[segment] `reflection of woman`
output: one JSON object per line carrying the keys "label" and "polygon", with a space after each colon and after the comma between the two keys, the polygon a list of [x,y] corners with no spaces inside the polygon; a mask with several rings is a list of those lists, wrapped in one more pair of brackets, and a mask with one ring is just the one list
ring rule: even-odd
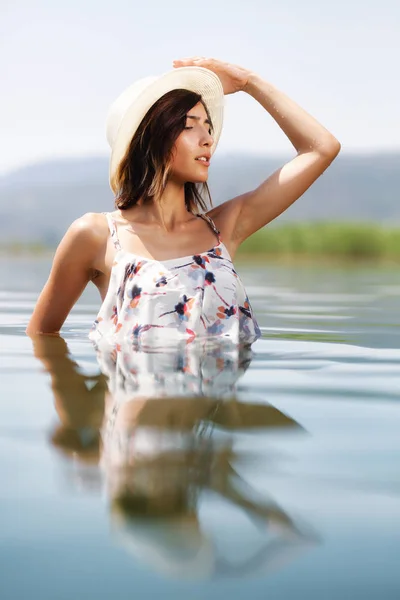
{"label": "reflection of woman", "polygon": [[[250,236],[286,210],[322,174],[339,152],[340,145],[334,136],[305,111],[272,85],[247,69],[217,60],[197,57],[175,61],[173,70],[157,78],[146,78],[135,83],[122,93],[112,105],[107,121],[107,137],[112,149],[110,167],[110,185],[116,197],[116,211],[105,214],[92,213],[83,216],[72,224],[57,250],[49,279],[41,294],[28,327],[29,334],[58,332],[70,310],[90,280],[98,287],[103,303],[90,336],[97,341],[103,338],[119,343],[123,338],[139,344],[150,344],[159,338],[167,344],[173,339],[222,338],[238,343],[251,343],[261,335],[247,295],[232,262],[238,247]],[[211,157],[215,150],[222,130],[224,94],[230,94],[242,91],[256,99],[275,120],[296,149],[297,155],[254,190],[231,199],[210,210],[197,188],[198,184],[206,184]]]}
{"label": "reflection of woman", "polygon": [[53,392],[55,405],[60,423],[52,432],[51,441],[55,446],[68,455],[75,456],[86,462],[98,463],[100,450],[100,429],[104,418],[105,396],[107,387],[106,378],[102,373],[89,376],[80,372],[78,365],[72,358],[65,340],[59,336],[46,336],[38,335],[32,337],[33,347],[35,355],[43,364],[46,370],[51,376],[51,387]]}
{"label": "reflection of woman", "polygon": [[[207,348],[207,353],[195,349],[196,344],[179,346],[168,353],[133,351],[128,343],[117,351],[106,346],[97,348],[97,358],[108,381],[108,388],[105,392],[105,409],[101,427],[101,464],[110,500],[110,513],[116,538],[141,560],[149,563],[151,567],[179,575],[209,576],[246,574],[266,569],[309,541],[292,520],[271,498],[256,493],[239,474],[235,465],[239,461],[244,470],[246,455],[235,452],[233,435],[238,432],[275,427],[293,427],[297,424],[271,406],[238,402],[235,397],[234,384],[249,364],[249,350],[236,354],[226,354],[226,349]],[[57,337],[39,336],[34,340],[36,356],[42,360],[52,377],[58,412],[63,426],[69,431],[75,423],[79,431],[99,426],[99,413],[102,378],[92,378],[97,384],[91,389],[69,356],[64,341]],[[247,551],[235,557],[218,548],[214,538],[220,524],[213,522],[209,533],[209,525],[202,523],[200,508],[205,494],[210,492],[247,514],[253,524],[254,535],[253,546],[247,542]],[[271,539],[265,539],[267,531],[275,531]],[[77,456],[84,458],[79,450]]]}

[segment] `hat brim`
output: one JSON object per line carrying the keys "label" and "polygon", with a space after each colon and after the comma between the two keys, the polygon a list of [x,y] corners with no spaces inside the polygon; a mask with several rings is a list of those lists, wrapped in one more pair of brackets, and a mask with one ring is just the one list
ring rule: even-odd
{"label": "hat brim", "polygon": [[133,136],[144,117],[153,104],[165,94],[175,89],[186,89],[200,94],[205,105],[210,115],[213,126],[213,145],[210,153],[214,153],[222,131],[224,106],[224,94],[222,85],[218,76],[210,70],[202,67],[189,66],[177,68],[162,75],[146,87],[131,105],[125,114],[118,129],[111,153],[109,176],[110,187],[115,194],[117,190],[115,179],[118,166],[125,155]]}

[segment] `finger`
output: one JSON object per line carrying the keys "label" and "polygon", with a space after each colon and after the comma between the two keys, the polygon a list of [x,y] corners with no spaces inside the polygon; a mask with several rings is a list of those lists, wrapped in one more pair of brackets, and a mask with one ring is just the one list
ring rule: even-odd
{"label": "finger", "polygon": [[210,59],[199,57],[192,57],[194,58],[178,59],[173,61],[173,67],[176,68],[187,66],[197,66],[211,69],[214,65],[212,59]]}
{"label": "finger", "polygon": [[194,57],[187,57],[179,59],[174,60],[173,63],[190,63],[194,62],[207,61],[206,57],[196,56],[192,56]]}
{"label": "finger", "polygon": [[193,64],[194,61],[191,59],[177,59],[179,60],[174,60],[173,63],[174,66],[179,66]]}

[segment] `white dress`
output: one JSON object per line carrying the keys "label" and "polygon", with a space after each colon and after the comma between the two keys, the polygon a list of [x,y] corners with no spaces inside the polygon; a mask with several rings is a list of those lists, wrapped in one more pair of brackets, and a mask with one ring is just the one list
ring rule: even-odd
{"label": "white dress", "polygon": [[251,344],[261,335],[242,281],[235,270],[229,253],[219,236],[219,230],[207,215],[197,215],[206,220],[218,237],[217,245],[200,254],[165,260],[150,259],[125,251],[120,244],[115,223],[110,213],[105,213],[116,252],[107,293],[89,336],[94,343],[105,340],[112,345],[128,341],[137,347],[150,347],[155,344],[168,345],[177,341],[191,342],[198,339],[228,340],[236,344]]}

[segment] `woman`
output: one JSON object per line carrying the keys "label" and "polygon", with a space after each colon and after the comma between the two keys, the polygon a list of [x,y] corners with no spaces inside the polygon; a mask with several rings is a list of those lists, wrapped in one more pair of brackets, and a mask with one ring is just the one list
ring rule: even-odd
{"label": "woman", "polygon": [[[260,333],[244,288],[231,262],[241,242],[285,211],[323,173],[339,152],[340,144],[334,136],[282,92],[256,74],[244,68],[214,59],[196,57],[174,61],[174,69],[160,77],[141,80],[126,90],[111,107],[107,122],[107,136],[112,149],[110,168],[110,185],[116,196],[116,211],[107,214],[87,213],[72,224],[58,247],[49,278],[40,296],[27,329],[28,334],[58,332],[72,307],[90,280],[98,287],[103,303],[91,333],[93,341],[104,339],[114,344],[123,339],[150,345],[158,338],[165,341],[221,338],[235,342],[252,343]],[[222,127],[223,95],[243,91],[258,101],[275,120],[295,147],[297,155],[255,189],[208,210],[197,189],[196,184],[206,185],[211,157],[215,150]]]}

